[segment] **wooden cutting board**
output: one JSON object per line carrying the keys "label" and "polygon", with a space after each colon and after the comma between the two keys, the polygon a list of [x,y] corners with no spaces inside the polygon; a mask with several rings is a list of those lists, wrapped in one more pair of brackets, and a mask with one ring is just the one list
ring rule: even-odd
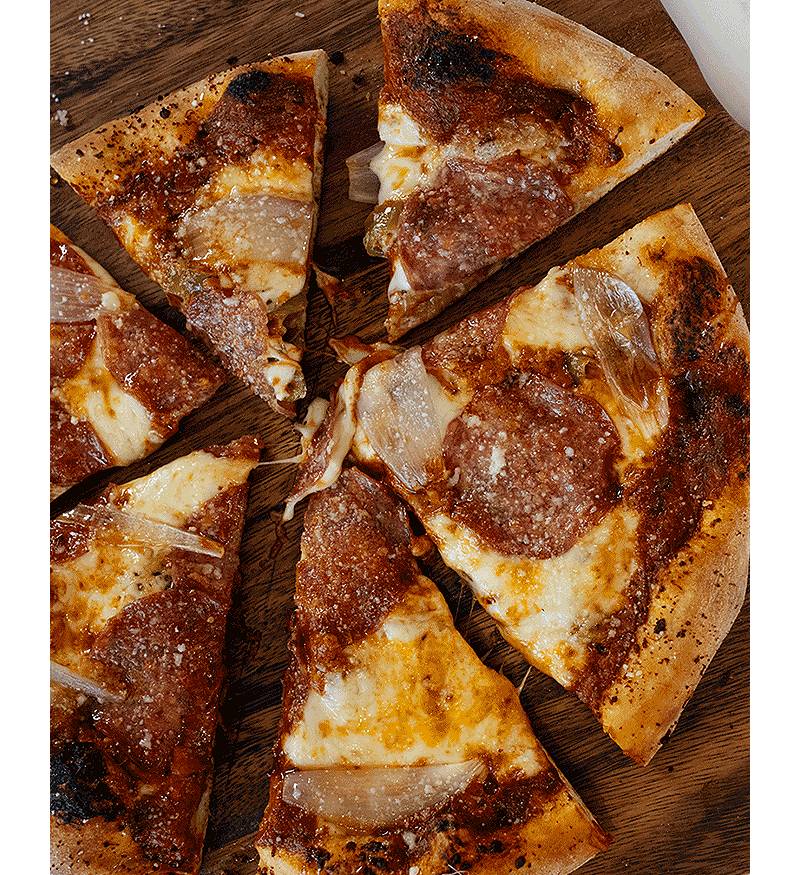
{"label": "wooden cutting board", "polygon": [[[376,141],[376,100],[382,81],[382,61],[376,3],[354,0],[156,0],[64,0],[52,4],[52,143],[54,148],[108,120],[226,66],[263,59],[269,55],[320,47],[345,58],[332,68],[328,148],[315,260],[343,275],[357,296],[333,314],[319,291],[312,288],[305,362],[310,397],[327,392],[344,371],[325,351],[328,337],[356,332],[369,341],[381,337],[388,275],[384,265],[367,260],[359,240],[369,207],[348,202],[345,157]],[[612,848],[580,870],[587,875],[706,873],[740,875],[748,869],[748,607],[747,603],[665,748],[643,769],[628,761],[600,729],[587,709],[547,677],[532,670],[521,695],[536,733],[604,827],[616,837]],[[548,0],[547,5],[658,66],[705,108],[708,116],[683,142],[407,339],[409,343],[427,339],[465,314],[506,295],[519,285],[538,281],[550,267],[608,241],[646,216],[687,199],[694,205],[748,313],[748,137],[717,103],[678,33],[657,0]],[[286,527],[279,524],[282,503],[294,476],[291,466],[254,471],[242,559],[242,582],[229,630],[229,684],[218,741],[216,774],[204,872],[213,875],[253,873],[256,869],[252,840],[266,802],[272,745],[276,734],[302,514]],[[296,432],[232,378],[208,404],[185,420],[179,435],[147,460],[88,482],[64,495],[53,508],[58,513],[100,490],[106,482],[136,477],[186,452],[252,432],[264,439],[268,459],[290,456],[297,450]],[[105,227],[64,183],[53,182],[51,219],[165,321],[181,327],[181,316],[166,306],[163,293],[138,270]],[[501,639],[492,622],[451,572],[438,563],[427,570],[445,591],[461,631],[485,661],[520,685],[527,669],[523,659]],[[57,109],[67,111],[67,128],[54,117]]]}

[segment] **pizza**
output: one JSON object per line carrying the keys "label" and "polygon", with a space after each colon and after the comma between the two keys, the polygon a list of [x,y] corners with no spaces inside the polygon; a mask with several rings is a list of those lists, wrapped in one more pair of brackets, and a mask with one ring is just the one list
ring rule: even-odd
{"label": "pizza", "polygon": [[51,500],[87,476],[117,465],[126,465],[149,454],[176,431],[182,418],[210,398],[223,381],[224,373],[201,356],[182,335],[150,314],[133,296],[123,291],[100,265],[51,224],[50,230],[51,310],[50,341],[50,477]]}
{"label": "pizza", "polygon": [[352,345],[352,367],[319,425],[320,440],[310,439],[298,479],[303,496],[334,482],[347,455],[388,484],[410,505],[447,564],[461,575],[514,648],[590,706],[606,732],[633,760],[646,765],[669,733],[739,611],[745,594],[748,567],[749,411],[749,336],[742,310],[716,254],[690,204],[683,204],[648,218],[607,245],[551,270],[539,284],[525,287],[423,344],[396,354]]}
{"label": "pizza", "polygon": [[589,30],[527,0],[380,0],[385,82],[379,101],[379,134],[384,145],[380,152],[361,153],[379,179],[377,205],[370,219],[365,241],[369,254],[387,257],[391,267],[387,332],[391,341],[431,318],[530,245],[543,238],[670,147],[704,116],[701,108],[658,70]]}
{"label": "pizza", "polygon": [[224,668],[223,655],[227,615],[238,574],[239,548],[248,494],[247,477],[259,459],[258,439],[244,437],[225,446],[213,446],[178,459],[133,482],[107,488],[95,503],[81,505],[51,522],[51,872],[75,875],[142,875],[156,870],[185,875],[199,871],[211,789],[213,744]]}
{"label": "pizza", "polygon": [[306,511],[297,576],[290,663],[285,677],[282,715],[267,808],[256,840],[262,874],[383,872],[387,875],[436,875],[467,870],[475,875],[521,870],[553,875],[570,872],[607,847],[610,841],[534,736],[515,689],[508,680],[485,666],[458,632],[442,594],[416,565],[425,540],[413,536],[405,509],[389,489],[355,468],[348,468],[331,488],[313,496]]}
{"label": "pizza", "polygon": [[231,370],[280,413],[293,414],[295,401],[306,393],[301,361],[307,282],[321,180],[327,97],[327,58],[323,51],[310,51],[240,67],[210,77],[155,102],[132,115],[110,122],[57,151],[51,158],[52,166],[105,219],[134,260],[165,290],[168,300],[185,314],[188,328],[203,338]]}

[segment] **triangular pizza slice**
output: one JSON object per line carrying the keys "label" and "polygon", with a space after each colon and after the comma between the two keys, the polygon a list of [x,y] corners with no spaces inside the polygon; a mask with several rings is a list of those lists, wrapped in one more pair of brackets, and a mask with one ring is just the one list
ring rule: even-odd
{"label": "triangular pizza slice", "polygon": [[385,63],[385,82],[379,101],[379,134],[385,145],[370,163],[380,181],[378,205],[371,218],[366,240],[368,250],[391,261],[387,331],[392,340],[437,314],[531,244],[543,238],[671,146],[704,116],[700,107],[658,70],[589,30],[527,0],[379,0]]}
{"label": "triangular pizza slice", "polygon": [[[534,665],[577,693],[592,709],[607,732],[634,761],[648,762],[672,728],[739,611],[747,586],[749,454],[749,335],[741,307],[707,235],[690,205],[684,204],[648,218],[607,245],[552,270],[541,282],[473,315],[428,342],[390,358],[377,349],[350,369],[319,432],[350,438],[354,458],[390,483],[415,511],[446,563],[462,575],[507,639]],[[337,442],[312,440],[298,483],[305,495],[334,481],[346,452]],[[304,474],[312,469],[321,472],[312,483]]]}
{"label": "triangular pizza slice", "polygon": [[306,394],[301,365],[306,290],[321,179],[327,100],[327,55],[319,50],[285,56],[217,74],[160,99],[130,116],[107,123],[56,152],[51,159],[54,169],[106,220],[135,261],[165,289],[169,301],[186,315],[187,326],[205,339],[230,369],[280,412],[292,414],[295,400]]}
{"label": "triangular pizza slice", "polygon": [[176,431],[182,418],[206,401],[224,381],[224,373],[200,355],[184,337],[143,308],[132,295],[124,292],[101,266],[51,224],[50,229],[50,477],[51,500],[87,476],[117,465],[126,465],[149,454]]}
{"label": "triangular pizza slice", "polygon": [[233,443],[188,454],[128,484],[109,487],[94,504],[79,506],[51,522],[51,872],[66,875],[143,875],[157,870],[184,875],[199,872],[212,782],[212,755],[220,691],[224,676],[223,647],[232,591],[238,577],[239,549],[248,494],[247,477],[259,459],[258,439],[245,436]]}
{"label": "triangular pizza slice", "polygon": [[273,875],[326,871],[429,875],[466,871],[478,875],[519,870],[556,874],[570,872],[608,846],[609,839],[537,741],[510,681],[485,666],[456,629],[443,596],[417,566],[415,555],[422,545],[412,534],[405,510],[388,489],[353,467],[343,473],[335,486],[312,497],[306,513],[297,581],[290,664],[285,677],[283,708],[268,806],[257,839],[261,871]]}

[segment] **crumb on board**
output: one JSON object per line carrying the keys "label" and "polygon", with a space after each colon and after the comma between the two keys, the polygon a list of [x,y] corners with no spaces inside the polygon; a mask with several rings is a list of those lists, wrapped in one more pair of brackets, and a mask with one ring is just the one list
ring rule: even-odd
{"label": "crumb on board", "polygon": [[55,111],[55,118],[59,125],[66,128],[70,126],[70,120],[68,110],[60,108]]}

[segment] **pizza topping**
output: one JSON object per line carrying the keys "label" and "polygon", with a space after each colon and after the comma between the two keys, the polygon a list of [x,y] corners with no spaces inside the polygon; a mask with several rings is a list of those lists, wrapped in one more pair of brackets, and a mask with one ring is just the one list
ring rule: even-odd
{"label": "pizza topping", "polygon": [[103,309],[116,314],[124,307],[117,286],[91,274],[79,273],[57,266],[50,266],[50,323],[77,323],[94,321]]}
{"label": "pizza topping", "polygon": [[120,539],[125,544],[136,544],[154,547],[170,547],[190,552],[219,558],[224,555],[224,548],[219,544],[195,532],[186,531],[167,524],[153,521],[140,514],[120,509],[110,505],[94,505],[78,504],[75,508],[64,515],[74,526],[82,527],[105,539]]}
{"label": "pizza topping", "polygon": [[457,763],[384,767],[342,767],[292,771],[283,776],[282,801],[314,814],[340,827],[365,832],[396,827],[413,819],[432,816],[452,798],[486,773],[486,766],[480,759]]}
{"label": "pizza topping", "polygon": [[99,702],[121,701],[124,697],[119,694],[111,691],[102,686],[95,681],[85,677],[58,663],[50,660],[50,681],[91,697]]}
{"label": "pizza topping", "polygon": [[448,496],[453,519],[470,527],[496,551],[539,559],[562,555],[604,516],[618,498],[614,467],[620,451],[620,439],[610,419],[597,403],[566,390],[536,374],[522,375],[513,383],[479,388],[461,415],[449,425],[443,446],[447,469],[454,472]]}
{"label": "pizza topping", "polygon": [[346,160],[349,178],[349,189],[348,196],[351,201],[374,204],[378,202],[380,184],[380,179],[370,166],[370,162],[380,153],[385,145],[380,141],[350,156]]}
{"label": "pizza topping", "polygon": [[411,551],[411,533],[407,515],[395,497],[384,487],[351,467],[343,472],[333,487],[312,496],[305,514],[305,526],[301,544],[301,559],[297,567],[297,635],[307,649],[315,654],[315,665],[320,668],[339,665],[343,649],[375,629],[399,602],[417,576],[417,566]]}
{"label": "pizza topping", "polygon": [[65,489],[92,474],[110,466],[113,462],[107,450],[90,423],[72,416],[62,403],[57,398],[50,398],[50,425],[51,447],[50,472],[51,488]]}
{"label": "pizza topping", "polygon": [[595,352],[606,379],[628,415],[646,439],[654,438],[666,425],[670,415],[665,388],[657,355],[654,348],[647,316],[637,294],[620,279],[604,271],[575,266],[571,273],[581,325]]}
{"label": "pizza topping", "polygon": [[223,372],[209,363],[188,341],[169,326],[154,317],[143,307],[135,306],[119,314],[101,313],[97,320],[97,330],[102,349],[104,365],[123,390],[141,403],[150,415],[154,426],[165,436],[176,429],[181,419],[208,398],[223,380]]}
{"label": "pizza topping", "polygon": [[357,406],[358,419],[373,449],[405,488],[415,492],[441,473],[442,445],[448,425],[461,409],[448,396],[439,381],[425,370],[420,347],[413,348],[370,369],[364,378]]}
{"label": "pizza topping", "polygon": [[[304,286],[308,250],[312,226],[312,204],[269,194],[242,195],[234,190],[231,195],[208,206],[190,211],[181,218],[177,232],[190,259],[208,264],[216,270],[230,275],[237,288],[260,292],[267,297],[267,303],[280,305],[294,292],[300,291]],[[296,272],[299,278],[293,290],[289,288],[292,284],[286,276],[281,275],[276,288],[271,288],[270,265],[280,265],[287,272]]]}
{"label": "pizza topping", "polygon": [[402,261],[411,286],[415,290],[434,289],[466,281],[497,263],[516,254],[532,243],[545,237],[572,215],[573,204],[553,174],[539,163],[514,154],[486,164],[463,159],[448,158],[428,187],[419,189],[406,199],[397,220],[399,231],[390,253]]}

